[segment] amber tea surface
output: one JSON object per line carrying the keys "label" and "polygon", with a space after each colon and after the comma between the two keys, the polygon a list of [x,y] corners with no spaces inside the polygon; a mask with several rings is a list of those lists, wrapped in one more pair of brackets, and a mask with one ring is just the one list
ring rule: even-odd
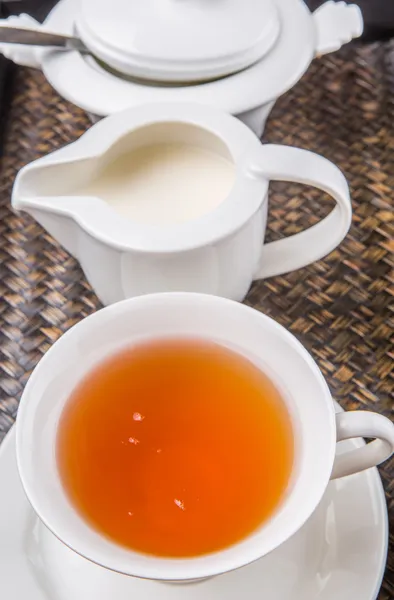
{"label": "amber tea surface", "polygon": [[292,470],[294,445],[291,421],[279,392],[267,376],[246,358],[223,346],[211,342],[192,339],[161,339],[127,348],[96,365],[73,391],[61,416],[57,441],[57,459],[61,479],[72,503],[87,522],[112,541],[139,552],[165,557],[192,557],[223,549],[243,539],[271,516],[284,496]]}

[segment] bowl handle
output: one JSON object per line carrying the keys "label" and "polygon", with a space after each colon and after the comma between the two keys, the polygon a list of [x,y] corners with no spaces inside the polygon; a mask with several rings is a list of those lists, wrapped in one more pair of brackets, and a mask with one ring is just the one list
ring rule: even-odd
{"label": "bowl handle", "polygon": [[263,245],[259,266],[253,279],[260,279],[282,274],[298,269],[320,259],[332,251],[343,239],[346,235],[350,226],[352,212],[348,184],[342,172],[332,163],[318,154],[301,149],[286,146],[274,145],[262,145],[257,162],[249,166],[249,172],[267,179],[302,183],[316,187],[330,194],[336,200],[336,205],[329,215],[316,224],[301,232],[280,240],[269,243]]}
{"label": "bowl handle", "polygon": [[365,411],[351,411],[336,413],[337,438],[337,442],[357,437],[375,438],[373,441],[359,448],[354,449],[337,456],[334,463],[331,479],[335,479],[356,473],[378,465],[389,458],[394,452],[394,424],[386,417],[377,413]]}
{"label": "bowl handle", "polygon": [[[41,64],[40,57],[42,54],[43,50],[33,46],[29,46],[18,44],[14,44],[0,43],[0,53],[13,62],[18,65],[28,67],[41,69]],[[32,29],[40,30],[42,26],[40,23],[30,16],[24,13],[17,16],[11,16],[6,19],[0,19],[0,25],[5,26]]]}
{"label": "bowl handle", "polygon": [[347,4],[343,1],[337,2],[330,0],[320,6],[312,15],[316,32],[316,41],[315,54],[319,56],[336,51],[343,45],[349,42],[353,39],[361,36],[363,32],[363,18],[360,8],[354,4]]}

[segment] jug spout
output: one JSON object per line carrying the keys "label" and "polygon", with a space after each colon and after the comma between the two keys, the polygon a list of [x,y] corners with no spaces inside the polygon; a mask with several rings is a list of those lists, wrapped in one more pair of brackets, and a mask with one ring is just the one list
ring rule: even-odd
{"label": "jug spout", "polygon": [[[17,175],[14,185],[12,197],[14,208],[19,209],[17,205],[26,199],[30,199],[39,197],[44,198],[51,198],[65,197],[73,195],[74,190],[81,186],[94,174],[96,163],[91,157],[84,158],[80,158],[73,160],[64,160],[62,157],[65,153],[64,149],[37,160],[25,166]],[[68,150],[74,145],[71,145],[66,149]]]}
{"label": "jug spout", "polygon": [[63,214],[52,211],[51,207],[45,202],[46,198],[37,198],[33,200],[26,198],[21,198],[13,197],[12,206],[17,210],[23,210],[31,216],[55,239],[62,245],[69,254],[78,259],[78,226],[73,219]]}
{"label": "jug spout", "polygon": [[75,210],[78,202],[78,198],[68,196],[77,185],[86,179],[91,168],[88,160],[81,160],[73,164],[67,163],[51,163],[45,157],[23,168],[17,176],[13,188],[11,202],[14,209],[18,211],[22,210],[30,215],[57,240],[61,243],[69,253],[78,259],[78,226],[75,219]]}

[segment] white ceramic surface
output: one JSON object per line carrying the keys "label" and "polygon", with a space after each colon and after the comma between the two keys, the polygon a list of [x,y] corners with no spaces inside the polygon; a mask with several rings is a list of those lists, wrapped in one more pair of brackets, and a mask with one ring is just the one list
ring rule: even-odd
{"label": "white ceramic surface", "polygon": [[[208,106],[175,103],[171,104],[150,104],[112,115],[96,124],[76,142],[24,167],[17,176],[12,197],[13,208],[26,210],[79,260],[87,278],[103,303],[107,305],[126,298],[154,292],[187,291],[207,293],[242,301],[253,280],[291,271],[319,259],[334,249],[346,235],[351,222],[351,205],[347,183],[339,169],[321,156],[296,148],[263,144],[236,118]],[[165,227],[138,224],[119,216],[108,204],[96,197],[78,197],[74,192],[101,170],[105,162],[138,146],[171,141],[196,144],[215,152],[234,162],[236,170],[235,183],[229,195],[217,208],[197,219]],[[267,189],[270,180],[295,181],[315,186],[329,193],[336,201],[336,206],[326,218],[305,231],[282,240],[263,245],[268,207]]]}
{"label": "white ceramic surface", "polygon": [[207,2],[203,0],[144,0],[143,4],[138,0],[112,0],[110,14],[106,0],[80,0],[80,9],[75,19],[78,34],[93,54],[119,72],[151,80],[162,81],[199,81],[220,77],[240,70],[261,59],[274,46],[280,31],[280,19],[274,0],[223,0],[219,2]]}
{"label": "white ceramic surface", "polygon": [[[22,396],[17,419],[17,454],[19,473],[26,493],[35,511],[51,531],[70,548],[94,562],[115,571],[144,578],[171,581],[193,580],[220,574],[246,565],[272,552],[299,530],[320,503],[331,477],[339,477],[357,472],[385,460],[394,451],[394,424],[382,415],[363,411],[349,412],[336,415],[328,387],[316,364],[297,339],[273,320],[252,308],[217,297],[194,294],[177,293],[150,295],[110,306],[86,318],[61,337],[43,357],[30,378]],[[117,545],[89,526],[70,502],[60,480],[55,453],[58,423],[63,409],[73,388],[92,366],[109,354],[138,341],[169,336],[181,336],[211,339],[235,349],[249,358],[268,373],[282,393],[292,420],[295,440],[295,458],[291,481],[286,496],[271,518],[249,536],[224,550],[201,556],[184,559],[170,559],[141,554]],[[336,441],[361,435],[376,439],[368,445],[335,457]]]}
{"label": "white ceramic surface", "polygon": [[[15,446],[15,427],[0,446],[0,479],[2,483],[0,494],[0,576],[2,600],[240,600],[261,600],[265,598],[272,600],[375,600],[380,587],[387,555],[388,528],[385,498],[378,472],[374,469],[330,483],[319,506],[313,515],[296,535],[268,556],[244,568],[197,584],[173,585],[127,577],[101,568],[71,551],[51,534],[35,515],[25,496],[17,470]],[[344,452],[363,445],[361,440],[351,440],[338,445],[337,452]]]}
{"label": "white ceramic surface", "polygon": [[[31,48],[2,45],[0,51],[19,64],[41,68],[51,85],[65,98],[93,115],[102,116],[151,101],[166,102],[199,102],[217,107],[238,116],[260,108],[260,118],[256,118],[256,111],[251,124],[255,133],[260,136],[263,130],[266,118],[274,101],[297,82],[304,73],[315,55],[343,44],[360,35],[363,27],[361,13],[357,7],[340,2],[326,2],[316,15],[310,13],[303,0],[275,0],[280,17],[281,31],[278,41],[265,58],[242,72],[208,83],[177,87],[168,87],[142,84],[138,82],[120,78],[103,69],[92,59],[85,58],[75,52],[38,51]],[[61,0],[50,14],[44,24],[45,29],[68,34],[73,34],[75,16],[78,12],[81,0]],[[34,27],[34,20],[23,14],[21,17],[11,17],[8,22],[20,26]]]}

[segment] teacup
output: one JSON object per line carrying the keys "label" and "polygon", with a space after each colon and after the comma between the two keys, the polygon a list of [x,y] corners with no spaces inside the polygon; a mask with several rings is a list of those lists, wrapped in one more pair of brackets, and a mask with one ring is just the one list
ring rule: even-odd
{"label": "teacup", "polygon": [[[238,119],[208,106],[176,103],[172,104],[150,104],[115,114],[97,123],[76,142],[24,167],[17,176],[12,197],[13,208],[26,210],[74,256],[79,260],[87,278],[102,302],[107,305],[129,297],[158,292],[182,291],[212,294],[239,301],[245,297],[253,280],[289,272],[312,263],[332,251],[345,237],[351,222],[351,205],[347,183],[339,169],[325,158],[305,150],[285,146],[265,145]],[[183,222],[162,225],[138,222],[123,217],[99,197],[99,192],[89,195],[81,195],[81,189],[99,176],[108,163],[139,148],[166,143],[181,143],[193,148],[204,149],[232,164],[234,171],[234,181],[227,195],[209,212]],[[330,194],[336,200],[336,206],[329,215],[308,229],[284,239],[264,244],[268,207],[268,189],[270,180],[281,180],[312,185]],[[198,189],[198,173],[190,181],[190,188]]]}
{"label": "teacup", "polygon": [[[382,415],[363,411],[347,412],[335,415],[331,394],[319,369],[304,347],[286,330],[270,318],[249,307],[219,297],[187,293],[165,293],[130,299],[106,308],[81,321],[56,342],[39,363],[26,386],[21,402],[17,422],[17,460],[22,483],[33,508],[44,523],[59,539],[79,554],[104,567],[133,576],[169,581],[187,581],[205,578],[235,569],[262,557],[276,548],[292,536],[312,514],[321,500],[330,479],[350,475],[378,464],[388,458],[394,450],[394,424]],[[109,354],[135,342],[167,336],[188,336],[209,339],[228,346],[246,356],[269,375],[280,390],[292,420],[295,440],[295,460],[290,484],[285,496],[272,517],[246,538],[223,551],[185,559],[160,558],[131,551],[112,542],[90,526],[71,504],[60,480],[55,451],[59,419],[70,392],[92,366]],[[377,438],[365,446],[335,457],[336,442],[358,436]]]}

